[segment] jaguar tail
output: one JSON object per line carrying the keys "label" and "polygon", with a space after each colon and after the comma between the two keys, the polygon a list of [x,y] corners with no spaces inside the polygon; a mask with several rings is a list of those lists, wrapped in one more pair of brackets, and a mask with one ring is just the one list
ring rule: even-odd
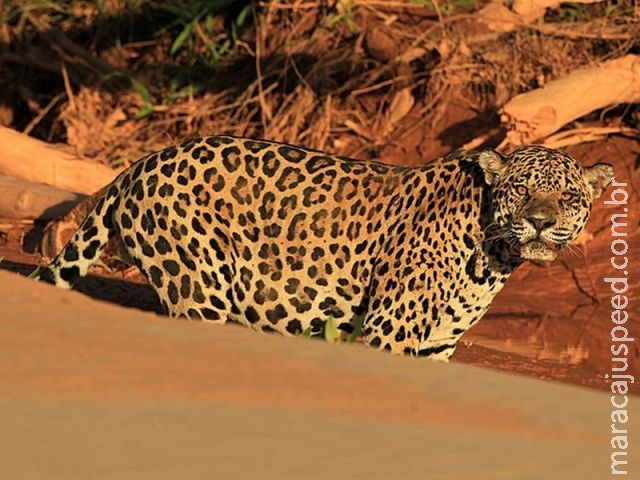
{"label": "jaguar tail", "polygon": [[41,270],[36,276],[36,280],[44,281],[65,289],[70,289],[79,278],[86,275],[89,267],[97,260],[110,238],[117,233],[113,212],[116,206],[117,200],[116,188],[112,185],[96,195],[97,199],[96,203],[72,237],[62,250],[45,269]]}

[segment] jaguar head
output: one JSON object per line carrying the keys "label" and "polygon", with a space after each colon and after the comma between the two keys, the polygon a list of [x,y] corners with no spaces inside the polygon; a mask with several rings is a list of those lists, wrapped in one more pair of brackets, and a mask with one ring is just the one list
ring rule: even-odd
{"label": "jaguar head", "polygon": [[558,150],[538,145],[520,147],[505,158],[493,150],[481,152],[478,160],[491,191],[493,215],[492,230],[518,251],[522,260],[552,260],[580,234],[586,224],[594,200],[601,196],[613,178],[613,166],[603,163],[584,168],[568,155]]}

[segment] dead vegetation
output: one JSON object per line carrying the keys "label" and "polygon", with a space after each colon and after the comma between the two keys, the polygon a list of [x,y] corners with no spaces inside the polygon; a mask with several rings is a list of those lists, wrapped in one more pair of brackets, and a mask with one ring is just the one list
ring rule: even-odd
{"label": "dead vegetation", "polygon": [[[611,1],[565,7],[554,4],[535,21],[516,11],[523,2],[516,2],[511,11],[500,2],[433,1],[263,1],[243,10],[244,2],[228,2],[232,9],[196,20],[179,48],[174,47],[190,18],[172,18],[163,2],[129,2],[112,0],[98,8],[95,2],[57,2],[58,8],[28,8],[30,2],[4,2],[5,20],[0,26],[3,103],[12,127],[47,140],[65,142],[83,156],[96,158],[114,165],[128,164],[147,152],[189,135],[223,133],[270,138],[365,158],[377,157],[411,165],[471,142],[495,146],[505,138],[497,114],[513,96],[541,87],[577,69],[637,52],[640,27],[638,10],[626,2]],[[635,129],[637,116],[635,106],[604,112],[594,119],[597,126],[625,125]],[[493,5],[510,11],[509,28],[496,28],[496,17],[485,13]],[[189,4],[195,9],[203,6],[196,2],[167,2]]]}

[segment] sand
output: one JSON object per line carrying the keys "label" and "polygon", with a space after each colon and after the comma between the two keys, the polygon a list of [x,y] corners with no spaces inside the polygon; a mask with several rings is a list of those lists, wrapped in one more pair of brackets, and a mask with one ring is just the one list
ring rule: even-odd
{"label": "sand", "polygon": [[[609,394],[574,386],[552,383],[455,363],[440,364],[421,359],[397,357],[356,346],[331,345],[318,341],[259,334],[231,325],[220,326],[168,319],[149,313],[98,302],[75,292],[66,292],[0,270],[0,288],[4,304],[0,317],[0,466],[4,479],[258,478],[477,479],[597,479],[611,474],[611,407]],[[633,398],[629,408],[629,473],[637,472],[640,429]]]}

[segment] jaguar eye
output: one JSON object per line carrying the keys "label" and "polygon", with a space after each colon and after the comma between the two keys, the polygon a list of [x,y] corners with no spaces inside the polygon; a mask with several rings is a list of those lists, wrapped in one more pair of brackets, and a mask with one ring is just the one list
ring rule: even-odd
{"label": "jaguar eye", "polygon": [[563,192],[560,197],[561,200],[565,202],[569,202],[575,198],[575,194],[571,192]]}
{"label": "jaguar eye", "polygon": [[519,185],[515,187],[515,190],[517,194],[523,196],[527,195],[528,191],[528,189],[523,185]]}

